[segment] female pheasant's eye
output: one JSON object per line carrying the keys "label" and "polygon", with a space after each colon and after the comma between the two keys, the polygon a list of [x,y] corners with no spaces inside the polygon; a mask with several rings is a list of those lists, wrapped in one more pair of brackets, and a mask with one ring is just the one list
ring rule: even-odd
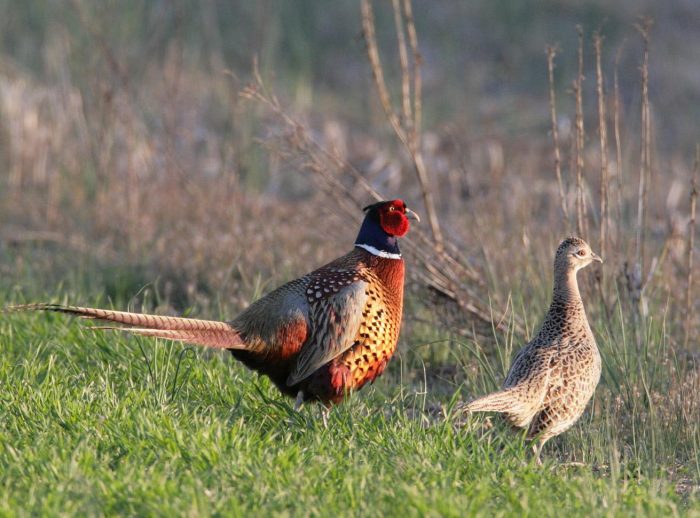
{"label": "female pheasant's eye", "polygon": [[578,256],[583,257],[586,255],[586,251],[584,250],[579,250],[577,253]]}

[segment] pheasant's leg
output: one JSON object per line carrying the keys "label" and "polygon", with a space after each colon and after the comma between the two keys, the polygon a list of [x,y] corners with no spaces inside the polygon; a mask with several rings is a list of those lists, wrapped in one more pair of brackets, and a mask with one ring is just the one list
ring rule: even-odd
{"label": "pheasant's leg", "polygon": [[329,428],[328,427],[328,419],[330,412],[330,408],[325,406],[323,406],[321,410],[323,423],[325,429]]}
{"label": "pheasant's leg", "polygon": [[533,443],[533,452],[535,456],[536,463],[538,466],[542,466],[542,462],[540,456],[542,449],[544,445],[550,437],[541,437]]}
{"label": "pheasant's leg", "polygon": [[294,408],[295,411],[299,411],[303,403],[304,397],[304,392],[300,390],[297,395],[296,398]]}
{"label": "pheasant's leg", "polygon": [[537,466],[542,466],[542,462],[540,458],[541,447],[541,443],[537,442],[534,442],[532,446],[533,452],[536,462]]}

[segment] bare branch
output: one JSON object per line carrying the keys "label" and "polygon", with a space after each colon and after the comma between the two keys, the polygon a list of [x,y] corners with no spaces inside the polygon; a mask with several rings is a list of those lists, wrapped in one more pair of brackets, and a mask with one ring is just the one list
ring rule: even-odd
{"label": "bare branch", "polygon": [[[603,38],[599,32],[594,33],[594,43],[596,63],[596,81],[598,100],[599,129],[601,161],[600,202],[600,252],[602,257],[606,257],[608,223],[609,219],[608,212],[608,153],[607,130],[606,101],[604,87],[604,81],[601,63],[602,43]],[[604,269],[603,272],[603,285],[605,284],[604,280]]]}
{"label": "bare branch", "polygon": [[411,74],[409,69],[408,58],[401,7],[399,1],[401,0],[392,0],[393,6],[398,49],[402,80],[402,107],[404,120],[403,120],[411,147],[415,148],[416,143],[414,138],[415,133],[412,129],[413,122],[411,93],[410,84]]}
{"label": "bare branch", "polygon": [[[411,157],[421,190],[422,196],[433,238],[433,244],[437,253],[444,251],[444,242],[433,198],[433,193],[429,186],[428,172],[423,159],[421,148],[421,139],[415,123],[409,118],[402,125],[391,102],[385,80],[378,49],[371,0],[362,0],[361,5],[363,32],[374,80],[385,114],[395,133],[406,149]],[[410,105],[406,109],[405,102],[410,97],[410,74],[405,53],[405,39],[403,31],[403,16],[400,11],[401,7],[397,0],[393,4],[400,48],[400,54],[402,74],[402,83],[404,87],[404,114],[410,114],[411,110]],[[415,63],[418,64],[420,56],[417,50],[417,39],[413,22],[412,11],[408,8],[406,18],[411,24],[408,30],[414,54]],[[420,113],[420,101],[418,95],[420,91],[419,67],[414,65],[414,111]]]}
{"label": "bare branch", "polygon": [[414,97],[413,102],[413,111],[414,115],[413,124],[414,135],[420,135],[422,120],[422,79],[420,69],[422,62],[422,57],[419,51],[418,46],[417,34],[414,21],[411,0],[403,0],[404,13],[406,22],[407,31],[409,38],[409,42],[413,56],[413,93]]}
{"label": "bare branch", "polygon": [[693,175],[691,181],[690,204],[690,219],[688,225],[687,256],[687,272],[686,289],[685,312],[685,330],[684,347],[688,346],[690,336],[692,315],[692,300],[694,245],[696,218],[696,211],[698,192],[698,186],[697,181],[700,174],[700,143],[696,147]]}
{"label": "bare branch", "polygon": [[553,138],[555,172],[559,191],[562,212],[567,224],[569,228],[570,222],[565,191],[562,178],[561,169],[561,158],[559,140],[558,125],[556,111],[556,104],[554,82],[554,61],[557,51],[556,46],[547,46],[546,51],[548,67],[549,99],[550,105],[552,140]]}
{"label": "bare branch", "polygon": [[380,102],[384,110],[386,116],[397,136],[406,147],[409,148],[407,137],[398,117],[394,110],[386,84],[377,45],[373,11],[369,0],[362,0],[361,4],[362,22],[364,38],[376,88],[379,96]]}
{"label": "bare branch", "polygon": [[622,162],[622,155],[620,129],[621,108],[620,103],[620,96],[618,75],[619,67],[619,61],[621,56],[622,46],[620,46],[616,53],[614,64],[614,133],[616,153],[617,194],[617,222],[621,221],[623,210],[623,180],[624,170]]}
{"label": "bare branch", "polygon": [[581,236],[587,238],[586,210],[584,200],[583,172],[584,168],[584,154],[585,136],[583,112],[582,91],[582,87],[584,78],[583,71],[583,30],[581,26],[577,26],[578,38],[578,72],[577,77],[574,83],[574,91],[576,103],[575,130],[576,136],[576,200],[577,222],[577,233]]}
{"label": "bare branch", "polygon": [[643,59],[641,67],[642,96],[641,117],[642,128],[638,199],[637,222],[635,248],[635,259],[642,272],[644,271],[644,246],[646,234],[646,209],[648,194],[648,184],[650,172],[650,113],[648,89],[649,55],[649,35],[652,23],[651,18],[645,18],[636,26],[644,41]]}

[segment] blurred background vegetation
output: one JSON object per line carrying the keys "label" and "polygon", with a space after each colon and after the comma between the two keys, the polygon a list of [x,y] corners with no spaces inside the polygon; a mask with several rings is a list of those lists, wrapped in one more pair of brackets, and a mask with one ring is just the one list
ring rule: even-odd
{"label": "blurred background vegetation", "polygon": [[[51,84],[68,81],[83,92],[93,91],[98,74],[103,73],[102,81],[127,80],[136,87],[149,80],[148,73],[174,59],[186,74],[205,74],[218,78],[225,69],[245,80],[254,54],[258,56],[263,70],[274,77],[276,87],[300,108],[314,107],[339,113],[359,124],[368,123],[368,72],[363,50],[358,5],[348,1],[325,5],[310,1],[264,0],[260,2],[109,1],[105,2],[23,2],[3,0],[0,41],[4,74],[26,74],[40,83]],[[559,60],[558,86],[566,88],[575,71],[576,25],[582,25],[587,34],[599,29],[606,37],[606,54],[608,65],[621,46],[621,80],[628,105],[638,93],[639,50],[632,26],[642,14],[656,19],[651,77],[655,109],[664,114],[658,132],[664,144],[693,145],[691,122],[699,117],[697,56],[700,37],[696,30],[699,16],[696,3],[691,0],[621,2],[553,0],[479,0],[438,5],[420,0],[413,6],[425,65],[425,104],[429,127],[447,119],[470,122],[474,130],[485,123],[509,126],[507,116],[520,124],[510,129],[514,132],[537,128],[545,101],[546,75],[542,73],[544,45],[558,43],[566,53]],[[394,50],[393,20],[390,5],[378,5],[378,37],[388,51]],[[593,78],[593,61],[588,59],[586,77]]]}
{"label": "blurred background vegetation", "polygon": [[[266,84],[294,119],[307,127],[313,139],[354,167],[385,197],[401,196],[420,209],[422,200],[408,158],[390,131],[373,88],[357,3],[266,0],[256,2],[188,1],[26,2],[0,0],[0,268],[8,287],[27,297],[73,284],[112,299],[128,299],[151,284],[159,302],[180,311],[199,304],[201,312],[235,312],[255,295],[348,249],[357,224],[336,211],[328,190],[304,170],[304,155],[279,145],[289,130],[266,108],[238,96],[249,81],[255,56]],[[611,180],[620,186],[611,241],[614,252],[605,267],[623,286],[636,214],[639,164],[642,41],[635,25],[643,14],[652,16],[650,72],[653,158],[649,204],[647,267],[655,257],[661,265],[654,273],[678,280],[649,288],[661,300],[684,283],[690,179],[700,116],[700,9],[694,0],[655,1],[481,0],[446,4],[416,0],[414,9],[423,63],[424,150],[441,221],[450,242],[483,278],[478,296],[484,305],[493,296],[503,305],[512,289],[523,290],[523,297],[546,298],[546,291],[527,287],[534,276],[547,286],[552,249],[573,226],[561,217],[553,168],[545,45],[558,44],[555,77],[565,182],[569,198],[573,197],[573,173],[570,167],[574,102],[571,87],[577,68],[577,24],[584,30],[585,182],[592,241],[595,249],[600,161],[592,35],[597,29],[604,35],[603,62],[610,114],[615,64],[620,81],[623,163],[611,163]],[[400,74],[391,5],[376,4],[377,36],[394,94],[398,94]],[[358,199],[365,193],[338,173]],[[682,317],[681,297],[670,302]]]}

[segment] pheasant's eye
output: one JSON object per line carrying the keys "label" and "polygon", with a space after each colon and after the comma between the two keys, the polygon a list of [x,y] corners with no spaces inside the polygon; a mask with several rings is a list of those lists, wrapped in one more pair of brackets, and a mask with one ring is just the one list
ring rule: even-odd
{"label": "pheasant's eye", "polygon": [[577,255],[580,257],[584,257],[586,255],[586,251],[582,249],[577,252]]}
{"label": "pheasant's eye", "polygon": [[395,208],[392,204],[390,207],[389,205],[389,210],[390,212],[395,211]]}

